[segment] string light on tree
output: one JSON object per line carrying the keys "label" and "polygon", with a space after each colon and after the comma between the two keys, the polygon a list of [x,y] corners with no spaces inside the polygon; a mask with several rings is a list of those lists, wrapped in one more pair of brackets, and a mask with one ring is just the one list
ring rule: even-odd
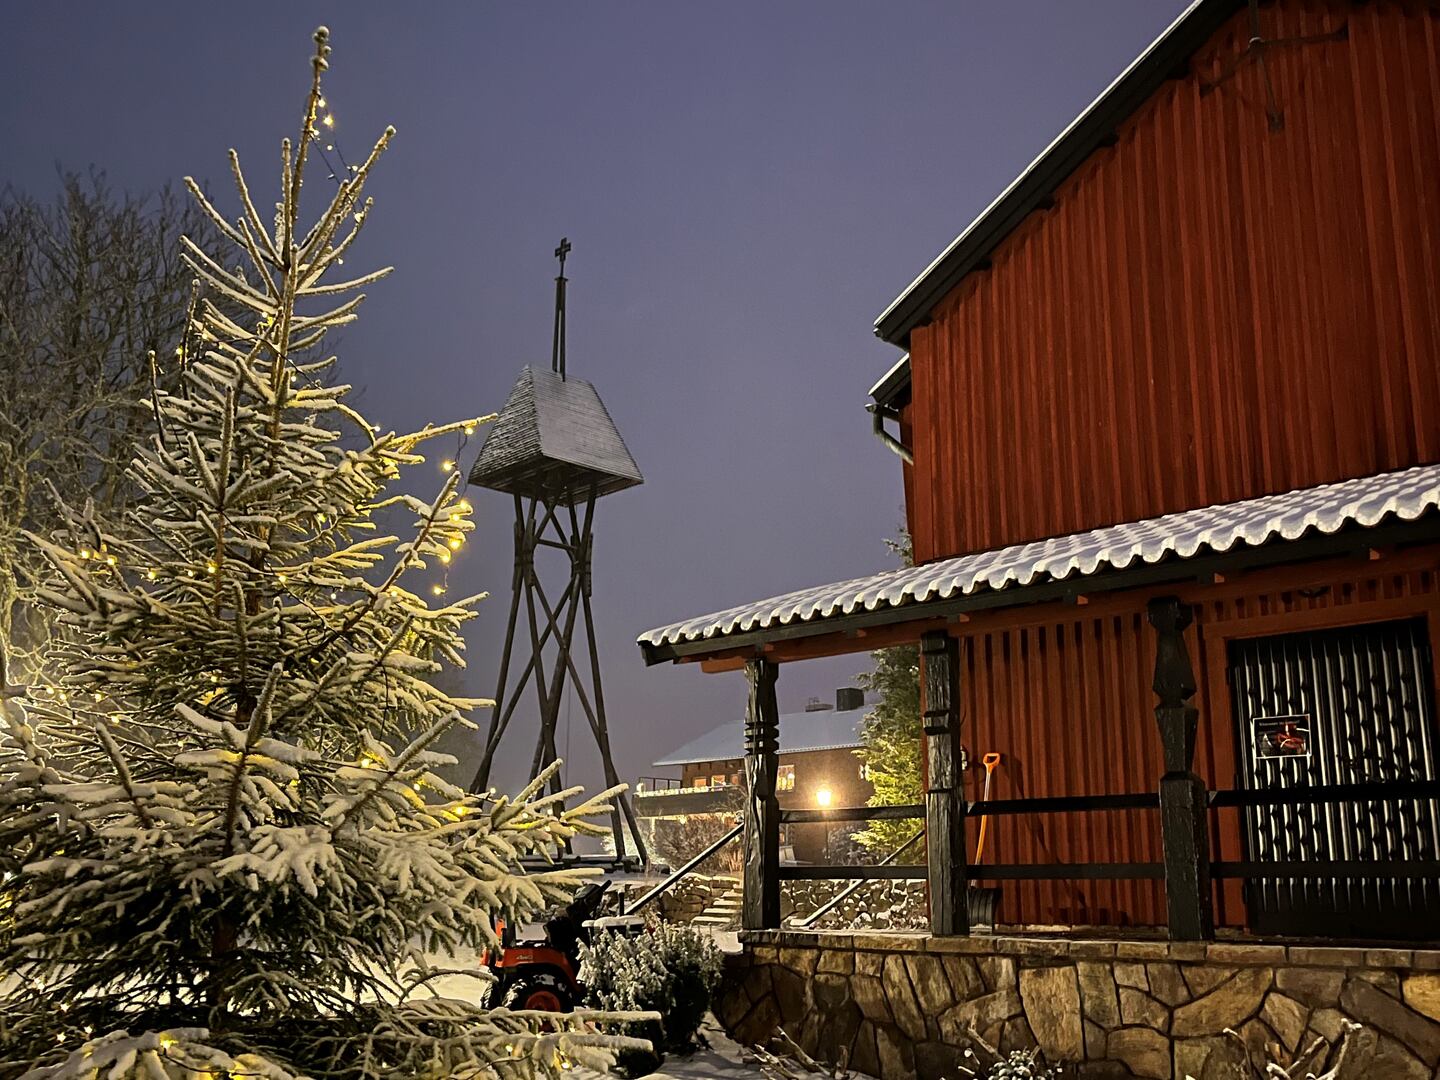
{"label": "string light on tree", "polygon": [[[586,821],[606,804],[536,801],[550,773],[504,804],[481,798],[466,816],[459,792],[433,773],[435,739],[484,702],[455,696],[433,682],[436,667],[461,661],[463,626],[478,596],[429,604],[408,589],[446,593],[446,582],[411,584],[456,549],[472,525],[460,508],[459,450],[434,497],[419,498],[393,485],[426,440],[464,438],[478,423],[468,418],[405,435],[379,433],[311,363],[327,329],[351,322],[363,288],[385,270],[343,282],[327,276],[364,221],[363,185],[392,133],[343,178],[315,223],[302,218],[300,202],[336,121],[319,90],[330,47],[319,30],[298,140],[285,142],[280,199],[254,199],[233,156],[237,214],[222,214],[192,180],[187,185],[216,230],[235,245],[223,265],[191,244],[184,253],[206,290],[191,306],[184,341],[218,340],[193,356],[182,346],[185,393],[153,390],[153,440],[126,474],[135,505],[110,522],[92,522],[90,509],[65,511],[66,530],[36,541],[51,566],[44,588],[65,632],[65,677],[95,696],[66,717],[49,696],[0,694],[0,725],[16,752],[0,755],[0,847],[7,875],[0,967],[30,989],[7,999],[4,1057],[51,1076],[108,1073],[121,1060],[195,1077],[238,1074],[228,1052],[243,1046],[246,1075],[344,1075],[355,1080],[490,1073],[504,1044],[533,1060],[505,1064],[507,1077],[548,1076],[552,1058],[606,1072],[617,1051],[583,1014],[552,1015],[543,1034],[525,1019],[454,1001],[437,1035],[424,1004],[378,994],[357,1008],[350,990],[379,982],[375,958],[409,956],[417,938],[444,952],[493,947],[496,896],[519,923],[574,892],[573,870],[527,874],[520,862],[549,860],[575,837],[600,833]],[[373,527],[384,506],[413,510],[415,523],[402,540]]]}

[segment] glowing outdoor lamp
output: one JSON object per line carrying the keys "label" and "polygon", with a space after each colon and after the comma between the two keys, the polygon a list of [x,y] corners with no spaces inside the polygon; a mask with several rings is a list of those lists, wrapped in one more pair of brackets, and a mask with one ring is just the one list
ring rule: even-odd
{"label": "glowing outdoor lamp", "polygon": [[827,787],[822,787],[817,790],[815,795],[817,806],[821,808],[827,808],[831,805],[833,796],[831,790]]}

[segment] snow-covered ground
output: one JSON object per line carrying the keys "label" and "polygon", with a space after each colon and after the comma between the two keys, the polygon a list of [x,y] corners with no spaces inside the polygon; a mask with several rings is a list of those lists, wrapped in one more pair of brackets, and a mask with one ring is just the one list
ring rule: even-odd
{"label": "snow-covered ground", "polygon": [[[727,1037],[712,1018],[708,1018],[701,1032],[711,1046],[684,1057],[674,1056],[667,1058],[658,1071],[649,1075],[647,1080],[744,1080],[754,1080],[762,1075],[757,1069],[745,1063],[742,1048]],[[576,1071],[576,1076],[585,1080],[610,1080],[597,1073],[584,1069]]]}

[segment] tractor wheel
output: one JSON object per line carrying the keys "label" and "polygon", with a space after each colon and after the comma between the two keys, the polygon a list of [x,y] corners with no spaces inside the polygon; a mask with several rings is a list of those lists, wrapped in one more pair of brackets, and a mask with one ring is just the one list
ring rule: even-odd
{"label": "tractor wheel", "polygon": [[549,972],[537,972],[520,976],[507,992],[505,998],[505,1007],[512,1010],[530,1010],[556,1012],[569,1012],[574,1007],[570,987],[556,974]]}

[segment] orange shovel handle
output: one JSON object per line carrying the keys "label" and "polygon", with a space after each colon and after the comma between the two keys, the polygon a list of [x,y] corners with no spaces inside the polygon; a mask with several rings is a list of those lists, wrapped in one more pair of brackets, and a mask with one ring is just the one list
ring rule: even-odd
{"label": "orange shovel handle", "polygon": [[[997,752],[990,752],[983,755],[982,760],[986,773],[982,801],[988,801],[990,792],[992,773],[1001,761],[1002,755]],[[975,863],[979,864],[982,859],[988,823],[988,815],[982,816],[976,851]]]}

